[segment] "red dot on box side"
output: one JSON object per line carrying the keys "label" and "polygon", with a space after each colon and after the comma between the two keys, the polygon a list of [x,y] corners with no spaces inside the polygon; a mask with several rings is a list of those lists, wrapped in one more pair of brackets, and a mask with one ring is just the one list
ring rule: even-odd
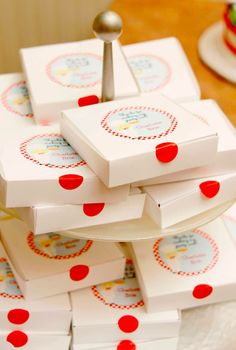
{"label": "red dot on box side", "polygon": [[117,347],[117,350],[136,350],[136,346],[135,343],[134,343],[130,340],[124,340],[120,342]]}
{"label": "red dot on box side", "polygon": [[13,347],[20,348],[18,347],[22,347],[27,344],[28,340],[28,336],[23,332],[21,331],[12,331],[7,337],[7,341],[13,345]]}
{"label": "red dot on box side", "polygon": [[59,177],[59,183],[61,187],[67,190],[73,190],[79,187],[83,182],[83,176],[78,175],[74,174],[67,174]]}
{"label": "red dot on box side", "polygon": [[165,142],[167,143],[162,143],[157,145],[156,148],[156,157],[160,162],[167,163],[173,161],[176,157],[178,153],[178,147],[176,143],[170,142]]}
{"label": "red dot on box side", "polygon": [[208,181],[202,182],[199,186],[201,192],[205,197],[210,198],[214,198],[212,197],[216,196],[220,189],[220,183],[217,181],[215,181],[211,180],[213,181]]}
{"label": "red dot on box side", "polygon": [[83,211],[85,215],[90,216],[95,216],[99,214],[104,209],[105,205],[105,203],[87,203],[89,204],[84,204],[83,207]]}
{"label": "red dot on box side", "polygon": [[118,322],[118,327],[119,325],[120,330],[126,333],[131,333],[137,330],[138,326],[139,326],[139,322],[138,322],[137,318],[131,315],[125,315],[120,318]]}
{"label": "red dot on box side", "polygon": [[213,290],[213,287],[207,284],[201,284],[194,287],[192,294],[197,299],[202,299],[207,297],[212,294]]}
{"label": "red dot on box side", "polygon": [[70,270],[70,276],[71,280],[76,281],[80,281],[84,279],[88,276],[89,272],[89,267],[86,265],[75,265],[77,266],[73,266]]}
{"label": "red dot on box side", "polygon": [[8,317],[7,315],[9,322],[10,322],[14,324],[19,324],[17,325],[23,324],[28,321],[29,317],[30,316],[28,311],[23,309],[13,309],[8,312]]}
{"label": "red dot on box side", "polygon": [[81,107],[89,105],[98,104],[99,102],[99,98],[95,95],[91,95],[83,97],[82,97],[78,99],[78,106]]}

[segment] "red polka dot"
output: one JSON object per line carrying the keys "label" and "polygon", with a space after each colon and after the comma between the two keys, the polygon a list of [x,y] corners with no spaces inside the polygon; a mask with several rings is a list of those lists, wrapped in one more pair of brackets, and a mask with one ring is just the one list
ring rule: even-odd
{"label": "red polka dot", "polygon": [[178,153],[178,145],[172,142],[165,142],[167,143],[162,143],[156,146],[156,157],[160,162],[167,163],[173,161],[176,157]]}
{"label": "red polka dot", "polygon": [[205,284],[201,284],[199,285],[198,285],[194,288],[192,293],[195,298],[198,299],[202,299],[207,297],[212,294],[213,290],[213,287],[209,285]]}
{"label": "red polka dot", "polygon": [[14,324],[19,324],[17,325],[23,324],[28,321],[29,317],[29,312],[27,310],[21,309],[13,309],[8,312],[8,317],[7,315],[9,322],[10,322]]}
{"label": "red polka dot", "polygon": [[105,203],[90,203],[88,204],[84,204],[83,207],[83,211],[85,215],[90,216],[94,216],[98,215],[102,211],[105,206]]}
{"label": "red polka dot", "polygon": [[136,350],[136,346],[135,343],[131,342],[133,341],[128,340],[124,340],[120,342],[117,347],[117,350]]}
{"label": "red polka dot", "polygon": [[73,174],[67,174],[59,177],[59,183],[61,187],[67,190],[73,190],[79,187],[83,182],[83,177],[79,175]]}
{"label": "red polka dot", "polygon": [[99,102],[99,98],[95,95],[92,95],[88,96],[82,97],[78,99],[78,106],[81,107],[89,105],[98,104]]}
{"label": "red polka dot", "polygon": [[131,315],[125,315],[120,318],[118,322],[118,327],[119,325],[120,330],[126,333],[130,333],[134,332],[138,328],[139,324],[138,320],[133,316]]}
{"label": "red polka dot", "polygon": [[79,281],[85,279],[89,273],[89,267],[86,265],[75,265],[77,266],[73,266],[70,270],[70,276],[71,280],[75,281]]}
{"label": "red polka dot", "polygon": [[201,192],[205,197],[210,198],[214,198],[212,197],[216,196],[220,189],[220,183],[217,181],[204,181],[206,182],[202,182],[199,186]]}
{"label": "red polka dot", "polygon": [[7,341],[13,345],[13,347],[20,348],[18,347],[22,347],[27,344],[28,340],[28,336],[23,332],[21,331],[12,331],[7,337]]}

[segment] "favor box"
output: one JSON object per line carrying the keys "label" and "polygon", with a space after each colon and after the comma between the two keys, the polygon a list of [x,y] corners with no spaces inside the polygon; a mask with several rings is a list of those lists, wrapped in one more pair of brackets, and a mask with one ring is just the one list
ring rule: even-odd
{"label": "favor box", "polygon": [[61,204],[79,204],[116,202],[126,199],[129,191],[129,186],[123,186],[113,189],[107,189],[95,174],[90,169],[85,162],[71,147],[62,137],[57,127],[32,126],[19,132],[18,130],[12,131],[10,139],[7,133],[0,139],[4,146],[1,152],[0,175],[0,190],[3,203],[7,207],[20,207],[36,205]]}
{"label": "favor box", "polygon": [[145,194],[141,192],[138,188],[132,188],[127,199],[120,202],[109,204],[105,204],[101,203],[97,204],[70,205],[52,206],[38,206],[23,208],[18,208],[18,211],[21,217],[35,234],[39,234],[70,229],[86,227],[123,221],[135,219],[142,217],[145,200]]}
{"label": "favor box", "polygon": [[0,244],[0,330],[5,333],[19,330],[34,333],[57,334],[57,335],[69,333],[71,318],[71,306],[68,294],[63,294],[35,301],[27,302],[24,298],[21,291],[18,286],[8,261],[6,253],[1,243]]}
{"label": "favor box", "polygon": [[236,172],[228,175],[223,175],[216,177],[169,183],[150,186],[144,186],[143,189],[147,194],[145,209],[147,213],[155,222],[159,227],[164,228],[171,226],[177,223],[216,207],[219,205],[231,200],[236,199]]}
{"label": "favor box", "polygon": [[[23,68],[28,84],[35,120],[41,124],[47,124],[57,120],[59,117],[61,110],[82,106],[87,103],[96,103],[101,95],[101,87],[103,56],[103,41],[98,39],[92,39],[84,41],[35,47],[31,48],[21,49],[20,54]],[[113,41],[114,78],[115,98],[121,98],[138,95],[139,91],[138,87],[120,46],[119,42]]]}
{"label": "favor box", "polygon": [[216,130],[218,135],[218,149],[213,162],[208,165],[163,176],[161,176],[147,180],[135,183],[134,186],[140,186],[157,184],[175,181],[179,181],[197,178],[220,175],[229,173],[236,172],[236,162],[234,161],[236,158],[236,136],[234,127],[219,106],[214,100],[201,100],[182,104],[183,107],[200,118],[207,124]]}
{"label": "favor box", "polygon": [[82,288],[88,287],[94,284],[101,283],[123,277],[125,261],[124,256],[118,244],[112,243],[105,244],[88,240],[81,240],[63,236],[55,233],[51,233],[43,235],[35,236],[27,228],[23,222],[14,219],[7,222],[1,222],[1,234],[3,243],[9,258],[9,263],[15,276],[17,282],[26,300],[34,300],[55,295]]}
{"label": "favor box", "polygon": [[222,217],[227,228],[234,241],[236,242],[236,206],[235,204],[229,209],[228,209]]}
{"label": "favor box", "polygon": [[0,75],[0,115],[1,133],[6,129],[16,128],[23,127],[27,127],[35,124],[33,119],[33,115],[30,101],[28,91],[25,80],[24,76],[20,73],[14,73],[12,74],[8,74]]}
{"label": "favor box", "polygon": [[71,350],[124,350],[133,350],[131,349],[140,350],[151,350],[155,349],[168,350],[177,350],[178,340],[178,338],[168,338],[164,339],[159,339],[151,341],[143,342],[134,342],[128,339],[123,340],[118,343],[112,344],[105,343],[93,344],[73,345],[71,346]]}
{"label": "favor box", "polygon": [[207,164],[214,159],[217,148],[217,133],[197,117],[169,100],[162,95],[142,97],[110,102],[82,109],[63,111],[61,121],[61,131],[63,135],[75,150],[79,150],[81,155],[92,169],[109,188],[170,173]]}
{"label": "favor box", "polygon": [[117,345],[123,340],[129,339],[133,342],[141,342],[165,338],[173,338],[178,336],[180,325],[180,315],[178,311],[174,310],[163,312],[153,313],[151,314],[146,312],[142,295],[135,274],[132,259],[127,258],[124,278],[114,281],[92,286],[92,287],[71,293],[72,310],[73,310],[72,322],[73,344],[75,345],[91,343],[91,333],[93,344],[106,343],[116,343]]}
{"label": "favor box", "polygon": [[190,64],[178,39],[174,37],[170,37],[168,38],[155,40],[132,44],[123,47],[126,56],[129,64],[137,80],[140,89],[143,94],[150,94],[154,95],[161,93],[177,102],[191,101],[200,99],[200,88]]}
{"label": "favor box", "polygon": [[155,312],[177,308],[182,309],[197,307],[203,305],[235,299],[236,281],[236,266],[235,262],[236,254],[236,248],[234,243],[228,233],[222,220],[220,218],[205,226],[185,233],[154,240],[143,242],[133,242],[132,246],[136,270],[146,307],[148,312]]}
{"label": "favor box", "polygon": [[0,333],[1,350],[11,350],[14,348],[19,348],[23,350],[69,350],[70,345],[71,337],[67,335],[63,336],[49,335],[43,334],[39,335],[31,334],[27,334],[21,331],[14,331],[8,334]]}

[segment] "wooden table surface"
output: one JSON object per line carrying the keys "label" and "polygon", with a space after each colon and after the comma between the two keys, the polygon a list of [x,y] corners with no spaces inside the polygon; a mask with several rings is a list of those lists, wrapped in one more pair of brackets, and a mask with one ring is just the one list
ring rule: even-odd
{"label": "wooden table surface", "polygon": [[203,64],[198,56],[197,47],[197,43],[200,35],[208,26],[221,19],[224,8],[223,1],[196,0],[115,0],[111,8],[120,14],[123,20],[124,26],[124,31],[120,39],[122,44],[127,44],[171,36],[176,36],[181,42],[199,81],[202,93],[202,98],[211,98],[216,100],[234,124],[236,127],[236,86],[228,82],[214,73]]}

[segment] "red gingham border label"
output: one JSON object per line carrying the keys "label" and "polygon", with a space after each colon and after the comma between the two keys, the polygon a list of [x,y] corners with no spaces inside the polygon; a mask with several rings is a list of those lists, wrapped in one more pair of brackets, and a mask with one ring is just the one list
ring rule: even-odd
{"label": "red gingham border label", "polygon": [[[12,295],[5,293],[0,293],[0,296],[6,298],[16,300],[16,299],[19,300],[23,299],[23,295]],[[0,262],[9,263],[6,261],[8,260],[2,257],[0,258]]]}
{"label": "red gingham border label", "polygon": [[93,295],[97,298],[107,306],[112,307],[110,308],[125,310],[134,309],[140,307],[144,305],[144,301],[142,300],[134,304],[128,305],[119,305],[115,303],[107,303],[104,298],[99,292],[97,289],[97,288],[95,285],[91,287],[91,289],[93,293]]}
{"label": "red gingham border label", "polygon": [[29,118],[33,118],[33,113],[28,114],[24,114],[17,111],[12,108],[7,102],[7,95],[10,90],[15,87],[17,87],[21,85],[26,85],[26,81],[22,80],[20,81],[12,84],[2,93],[1,97],[1,101],[4,107],[9,111],[23,117]]}
{"label": "red gingham border label", "polygon": [[31,231],[28,235],[27,240],[28,245],[36,254],[49,259],[54,260],[66,260],[77,257],[88,251],[91,247],[93,243],[93,241],[91,240],[87,240],[85,246],[81,249],[75,253],[62,256],[63,255],[59,255],[51,256],[39,249],[35,246],[34,241],[35,236],[34,235]]}
{"label": "red gingham border label", "polygon": [[67,165],[59,165],[49,164],[45,164],[32,157],[27,151],[27,146],[32,140],[43,137],[51,137],[49,136],[56,137],[62,137],[62,135],[57,133],[50,133],[48,134],[41,134],[35,135],[27,140],[20,144],[20,153],[27,159],[31,161],[35,164],[48,167],[51,168],[68,169],[69,168],[77,168],[75,167],[86,165],[86,161],[82,160],[76,163]]}
{"label": "red gingham border label", "polygon": [[142,53],[144,54],[139,53],[141,54],[137,54],[129,56],[128,59],[143,57],[143,56],[148,57],[154,58],[161,62],[162,63],[167,67],[168,73],[168,74],[163,82],[158,86],[154,88],[149,90],[145,90],[144,93],[147,93],[152,92],[158,90],[162,88],[169,83],[172,74],[172,70],[169,63],[161,57],[156,55],[151,54],[147,53],[149,54]]}
{"label": "red gingham border label", "polygon": [[102,61],[102,57],[93,53],[85,52],[79,52],[77,53],[73,53],[69,54],[59,55],[47,64],[46,68],[46,72],[50,80],[57,84],[58,84],[64,87],[75,88],[80,89],[92,87],[96,86],[96,85],[101,83],[101,80],[99,80],[93,83],[87,84],[76,85],[70,84],[64,84],[58,80],[53,76],[51,71],[51,67],[58,59],[65,58],[73,56],[77,57],[90,56],[91,56],[101,61]]}
{"label": "red gingham border label", "polygon": [[[144,106],[126,106],[128,107],[124,107],[113,110],[108,112],[101,122],[101,126],[109,133],[114,136],[117,136],[123,138],[135,140],[146,140],[155,139],[159,138],[164,137],[171,133],[176,129],[178,122],[174,116],[168,112],[157,108]],[[164,132],[160,133],[159,135],[147,136],[142,136],[134,137],[126,135],[121,134],[115,131],[114,131],[108,126],[107,121],[109,117],[118,112],[133,110],[133,109],[137,110],[152,111],[163,114],[165,116],[169,118],[171,123],[170,127]]]}
{"label": "red gingham border label", "polygon": [[209,241],[213,250],[214,254],[214,255],[210,264],[203,269],[197,272],[190,272],[176,271],[172,270],[170,266],[166,265],[166,263],[162,260],[160,256],[159,251],[160,244],[164,238],[162,238],[158,240],[154,243],[153,249],[153,253],[155,258],[161,267],[162,267],[170,272],[171,272],[180,276],[197,276],[201,274],[203,274],[210,270],[215,266],[218,261],[219,257],[219,251],[218,247],[216,243],[208,234],[203,231],[199,229],[196,229],[192,231],[192,232],[199,235]]}
{"label": "red gingham border label", "polygon": [[[110,303],[106,302],[105,298],[101,295],[97,289],[97,286],[95,285],[91,287],[91,290],[94,296],[100,301],[107,306],[112,307],[110,308],[125,310],[134,309],[140,307],[141,307],[144,305],[144,301],[142,300],[139,301],[133,304],[129,305],[121,305],[114,303]],[[132,263],[132,260],[130,259],[126,259],[126,264],[128,264]],[[112,281],[111,283],[113,283]]]}

